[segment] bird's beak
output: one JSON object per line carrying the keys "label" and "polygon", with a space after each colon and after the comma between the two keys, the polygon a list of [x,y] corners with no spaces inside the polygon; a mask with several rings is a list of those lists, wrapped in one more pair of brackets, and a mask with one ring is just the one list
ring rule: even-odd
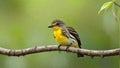
{"label": "bird's beak", "polygon": [[53,26],[54,25],[50,25],[49,27],[48,25],[48,28],[52,28]]}

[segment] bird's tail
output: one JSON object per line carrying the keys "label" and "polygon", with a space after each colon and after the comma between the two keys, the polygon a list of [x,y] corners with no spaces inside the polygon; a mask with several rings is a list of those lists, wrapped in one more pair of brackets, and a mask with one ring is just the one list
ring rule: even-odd
{"label": "bird's tail", "polygon": [[77,57],[79,58],[80,57],[84,57],[84,55],[79,53],[77,53]]}
{"label": "bird's tail", "polygon": [[[84,55],[79,53],[77,53],[77,57],[79,58],[80,57],[84,57]],[[79,48],[81,48],[80,45]]]}

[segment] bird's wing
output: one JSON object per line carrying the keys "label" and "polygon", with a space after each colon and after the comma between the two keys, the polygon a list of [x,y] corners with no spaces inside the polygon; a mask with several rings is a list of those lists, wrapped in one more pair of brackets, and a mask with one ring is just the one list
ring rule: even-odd
{"label": "bird's wing", "polygon": [[81,42],[78,34],[75,30],[74,28],[68,26],[65,28],[67,28],[70,34],[74,36],[77,41],[80,48],[81,48]]}
{"label": "bird's wing", "polygon": [[66,29],[67,28],[63,29],[62,30],[62,34],[68,38],[70,38],[70,37]]}

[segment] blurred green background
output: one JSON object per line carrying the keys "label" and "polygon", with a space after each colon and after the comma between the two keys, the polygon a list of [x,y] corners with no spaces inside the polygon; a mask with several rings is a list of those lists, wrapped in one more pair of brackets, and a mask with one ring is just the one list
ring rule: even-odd
{"label": "blurred green background", "polygon": [[[109,11],[104,14],[102,14],[98,15],[97,13],[103,3],[110,0],[0,0],[0,47],[2,47],[12,49],[20,49],[37,46],[44,46],[48,45],[57,44],[53,37],[52,30],[47,28],[51,23],[54,19],[58,19],[62,20],[68,25],[74,27],[79,34],[82,42],[82,48],[88,49],[92,49],[103,50],[118,48],[119,46],[119,34],[118,21],[117,23],[112,15],[111,11]],[[98,57],[93,58],[92,60],[91,57],[86,56],[83,58],[78,58],[77,59],[76,54],[63,52],[59,53],[60,52],[43,52],[45,53],[41,53],[33,54],[21,57],[12,57],[1,55],[0,56],[0,68],[119,68],[119,56],[114,56],[102,58]]]}

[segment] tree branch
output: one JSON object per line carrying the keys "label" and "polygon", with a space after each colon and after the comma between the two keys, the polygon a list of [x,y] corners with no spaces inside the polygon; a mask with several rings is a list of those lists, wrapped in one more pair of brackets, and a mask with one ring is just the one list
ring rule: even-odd
{"label": "tree branch", "polygon": [[118,3],[114,2],[115,5],[119,7],[120,7],[120,5]]}
{"label": "tree branch", "polygon": [[[11,56],[22,56],[35,53],[47,52],[54,51],[58,51],[58,46],[54,45],[50,45],[48,46],[37,46],[30,48],[23,49],[19,50],[14,50],[3,48],[0,47],[0,54]],[[91,57],[98,56],[103,57],[108,56],[112,56],[119,55],[120,53],[120,48],[108,50],[93,50],[83,49],[71,47],[67,50],[70,52],[75,53],[80,53],[84,55],[91,56]],[[66,51],[66,47],[65,46],[61,46],[60,49],[62,51]]]}

